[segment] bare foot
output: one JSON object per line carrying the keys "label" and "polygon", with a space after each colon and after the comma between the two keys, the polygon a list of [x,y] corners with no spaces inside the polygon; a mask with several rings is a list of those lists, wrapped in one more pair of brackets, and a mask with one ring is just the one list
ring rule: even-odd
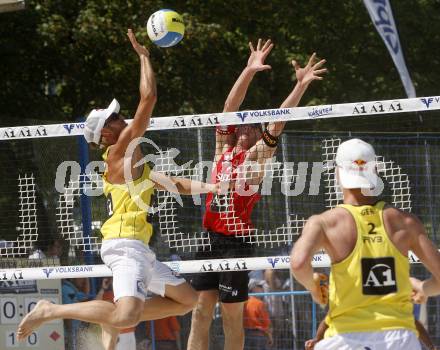
{"label": "bare foot", "polygon": [[33,310],[26,315],[20,323],[18,327],[17,336],[18,340],[22,341],[30,335],[34,329],[38,328],[41,324],[48,320],[49,310],[52,304],[46,300],[40,300],[33,309]]}
{"label": "bare foot", "polygon": [[103,346],[105,350],[113,350],[116,348],[117,340],[118,342],[119,330],[116,328],[110,327],[106,325],[102,324],[101,323],[102,333],[102,340]]}

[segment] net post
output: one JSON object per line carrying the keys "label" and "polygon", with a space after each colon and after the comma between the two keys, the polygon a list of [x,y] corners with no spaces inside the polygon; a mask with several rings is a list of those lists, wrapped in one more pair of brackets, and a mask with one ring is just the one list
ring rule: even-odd
{"label": "net post", "polygon": [[[82,228],[85,245],[85,260],[86,264],[91,265],[93,264],[93,255],[91,251],[91,246],[90,242],[91,230],[92,217],[91,208],[91,201],[89,197],[85,192],[83,187],[86,180],[85,177],[87,176],[86,171],[87,166],[89,162],[89,151],[88,144],[83,136],[78,136],[79,152],[79,160],[81,169],[81,173],[79,181],[79,185],[80,195]],[[96,293],[96,279],[91,277],[90,282],[90,293],[95,296]],[[84,122],[84,119],[80,120]]]}

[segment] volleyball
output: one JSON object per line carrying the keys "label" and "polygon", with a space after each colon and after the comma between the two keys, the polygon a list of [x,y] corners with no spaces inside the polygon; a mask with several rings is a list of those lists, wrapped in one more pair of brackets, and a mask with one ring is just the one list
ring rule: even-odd
{"label": "volleyball", "polygon": [[147,22],[147,29],[148,35],[151,41],[155,44],[160,47],[170,47],[175,45],[183,38],[185,27],[181,15],[174,11],[169,9],[161,9],[150,16]]}

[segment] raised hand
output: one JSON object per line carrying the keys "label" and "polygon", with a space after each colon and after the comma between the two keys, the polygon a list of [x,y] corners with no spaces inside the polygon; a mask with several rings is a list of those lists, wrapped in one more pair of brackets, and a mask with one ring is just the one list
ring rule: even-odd
{"label": "raised hand", "polygon": [[134,49],[139,56],[140,57],[143,55],[147,57],[149,57],[149,52],[146,48],[146,47],[139,44],[132,29],[128,29],[128,30],[127,34],[132,45]]}
{"label": "raised hand", "polygon": [[293,59],[292,64],[295,67],[296,77],[299,83],[306,85],[310,84],[314,80],[322,80],[323,78],[321,75],[327,72],[327,69],[325,68],[320,69],[326,61],[325,59],[320,60],[320,61],[315,63],[316,59],[316,53],[313,53],[309,60],[307,64],[304,68],[301,68],[299,64]]}
{"label": "raised hand", "polygon": [[248,60],[247,67],[248,68],[256,72],[271,69],[271,65],[265,65],[264,62],[266,58],[272,50],[273,46],[270,39],[263,44],[262,39],[258,39],[257,47],[254,50],[253,44],[249,41],[249,47],[251,51],[250,56]]}

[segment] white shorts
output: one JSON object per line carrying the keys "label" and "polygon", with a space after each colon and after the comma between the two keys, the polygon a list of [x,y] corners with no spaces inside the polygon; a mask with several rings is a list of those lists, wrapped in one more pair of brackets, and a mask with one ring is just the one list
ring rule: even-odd
{"label": "white shorts", "polygon": [[315,345],[315,350],[421,350],[420,342],[414,332],[406,329],[396,329],[398,330],[393,330],[374,332],[357,332],[341,334],[328,338],[322,340]]}
{"label": "white shorts", "polygon": [[165,285],[177,286],[185,282],[185,279],[176,277],[173,271],[166,265],[156,260],[156,256],[147,245],[138,240],[124,239],[112,239],[103,241],[101,249],[101,257],[104,263],[112,270],[113,278],[113,282],[114,302],[122,297],[133,296],[143,300],[147,299],[147,291],[163,296],[165,293]]}
{"label": "white shorts", "polygon": [[136,342],[135,333],[134,331],[132,332],[119,334],[118,341],[115,350],[136,350]]}

